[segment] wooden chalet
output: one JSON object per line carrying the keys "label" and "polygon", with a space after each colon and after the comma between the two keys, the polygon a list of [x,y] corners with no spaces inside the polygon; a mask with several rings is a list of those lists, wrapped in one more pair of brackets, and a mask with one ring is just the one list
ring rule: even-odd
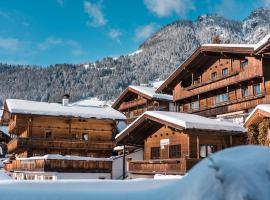
{"label": "wooden chalet", "polygon": [[[63,104],[31,101],[12,99],[5,100],[2,122],[8,124],[8,130],[13,139],[7,145],[9,154],[15,154],[18,159],[6,164],[6,169],[10,171],[41,171],[72,172],[80,172],[84,173],[97,172],[103,173],[108,172],[111,165],[109,162],[98,159],[75,161],[56,159],[43,159],[39,157],[46,155],[63,155],[97,158],[106,158],[110,157],[115,146],[114,137],[118,132],[118,123],[125,120],[125,116],[121,113],[108,106],[84,106],[68,104],[67,98],[63,100]],[[38,156],[40,159],[33,159]]]}
{"label": "wooden chalet", "polygon": [[241,125],[223,120],[212,119],[193,114],[161,111],[147,111],[116,136],[116,141],[118,145],[128,145],[139,146],[143,148],[143,160],[130,160],[128,164],[128,170],[130,177],[151,177],[155,174],[163,173],[166,174],[184,174],[190,169],[199,161],[217,151],[225,148],[237,145],[244,144],[246,131]]}
{"label": "wooden chalet", "polygon": [[270,103],[270,49],[270,34],[257,44],[206,44],[201,46],[178,68],[171,74],[156,91],[173,95],[173,100],[175,104],[177,112],[183,112],[192,113],[208,117],[213,117],[230,118],[242,123],[255,106],[262,103]]}
{"label": "wooden chalet", "polygon": [[172,101],[172,96],[166,94],[156,93],[156,88],[152,87],[140,86],[128,86],[116,100],[112,106],[113,108],[118,110],[123,113],[127,118],[127,123],[129,124],[133,121],[139,116],[146,111],[153,110],[168,111],[173,109],[172,106],[173,106]]}
{"label": "wooden chalet", "polygon": [[258,144],[268,146],[270,146],[270,104],[261,104],[256,106],[256,107],[248,117],[244,123],[244,127],[248,129],[248,134],[247,143],[254,144]]}

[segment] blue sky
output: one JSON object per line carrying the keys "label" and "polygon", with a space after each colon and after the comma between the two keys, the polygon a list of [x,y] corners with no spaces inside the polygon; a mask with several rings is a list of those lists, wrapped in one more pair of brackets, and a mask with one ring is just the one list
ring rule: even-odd
{"label": "blue sky", "polygon": [[154,32],[164,25],[179,19],[186,19],[195,20],[199,15],[207,13],[216,13],[231,19],[241,20],[247,17],[251,10],[260,7],[270,5],[270,0],[0,0],[0,62],[10,63],[33,64],[47,66],[45,65],[60,63],[73,63],[92,62],[107,56],[115,57],[124,54],[128,54],[136,50],[140,44]]}

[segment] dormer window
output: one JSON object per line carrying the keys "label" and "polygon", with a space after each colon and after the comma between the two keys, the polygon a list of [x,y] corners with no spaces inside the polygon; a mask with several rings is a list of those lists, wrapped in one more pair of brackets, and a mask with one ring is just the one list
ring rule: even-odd
{"label": "dormer window", "polygon": [[217,72],[213,72],[211,75],[211,80],[216,80],[217,78]]}
{"label": "dormer window", "polygon": [[224,68],[223,70],[222,68],[222,76],[225,77],[223,76],[228,76],[229,72],[228,68]]}
{"label": "dormer window", "polygon": [[240,66],[242,70],[246,69],[246,68],[248,65],[248,61],[246,58],[244,61],[243,59],[240,63]]}

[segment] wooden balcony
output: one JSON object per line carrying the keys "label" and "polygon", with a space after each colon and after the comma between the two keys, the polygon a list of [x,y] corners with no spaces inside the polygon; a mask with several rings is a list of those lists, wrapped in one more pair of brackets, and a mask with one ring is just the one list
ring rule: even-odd
{"label": "wooden balcony", "polygon": [[191,159],[179,158],[181,159],[177,159],[157,160],[146,160],[134,161],[130,161],[128,167],[129,173],[136,174],[155,174],[159,173],[174,174],[184,174],[196,164],[200,160],[196,159]]}
{"label": "wooden balcony", "polygon": [[61,172],[92,172],[92,173],[96,172],[110,173],[112,169],[112,161],[105,161],[83,160],[55,160],[37,159],[33,160],[27,159],[29,160],[26,159],[22,160],[14,160],[9,163],[5,164],[5,170],[10,171],[33,171],[56,172],[54,171]]}
{"label": "wooden balcony", "polygon": [[127,110],[127,109],[136,107],[140,105],[143,105],[147,103],[147,100],[145,99],[139,99],[135,100],[127,102],[123,102],[120,106],[119,110],[124,111],[122,110]]}
{"label": "wooden balcony", "polygon": [[21,138],[16,138],[14,139],[8,143],[8,152],[11,153],[16,152],[17,150],[33,148],[38,149],[65,149],[84,150],[112,150],[115,146],[114,142],[98,141],[92,142],[88,141],[76,140],[62,140],[42,139]]}
{"label": "wooden balcony", "polygon": [[184,88],[178,87],[178,88],[174,93],[174,101],[183,100],[183,99],[195,96],[208,92],[226,87],[232,85],[258,78],[262,77],[263,73],[261,68],[253,67],[249,67],[249,68],[244,70],[237,73],[234,72],[227,76],[214,80],[210,80],[206,82],[203,82],[197,85],[193,85],[186,88]]}
{"label": "wooden balcony", "polygon": [[265,92],[260,95],[257,96],[251,95],[247,97],[241,98],[232,98],[225,102],[219,104],[213,105],[209,105],[199,106],[201,107],[195,110],[188,110],[184,112],[186,112],[199,114],[205,116],[210,116],[217,115],[221,114],[234,112],[247,109],[254,108],[259,104],[267,103],[265,97],[264,99],[265,96],[270,94],[270,93],[265,93]]}

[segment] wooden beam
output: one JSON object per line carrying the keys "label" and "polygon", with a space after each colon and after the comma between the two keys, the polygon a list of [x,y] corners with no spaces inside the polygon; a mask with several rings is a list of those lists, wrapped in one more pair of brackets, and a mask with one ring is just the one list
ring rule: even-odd
{"label": "wooden beam", "polygon": [[199,141],[199,137],[197,134],[196,138],[197,150],[197,159],[201,158],[200,157],[200,146]]}
{"label": "wooden beam", "polygon": [[126,172],[126,163],[125,150],[125,145],[123,145],[123,181],[125,178],[126,174],[125,170]]}

